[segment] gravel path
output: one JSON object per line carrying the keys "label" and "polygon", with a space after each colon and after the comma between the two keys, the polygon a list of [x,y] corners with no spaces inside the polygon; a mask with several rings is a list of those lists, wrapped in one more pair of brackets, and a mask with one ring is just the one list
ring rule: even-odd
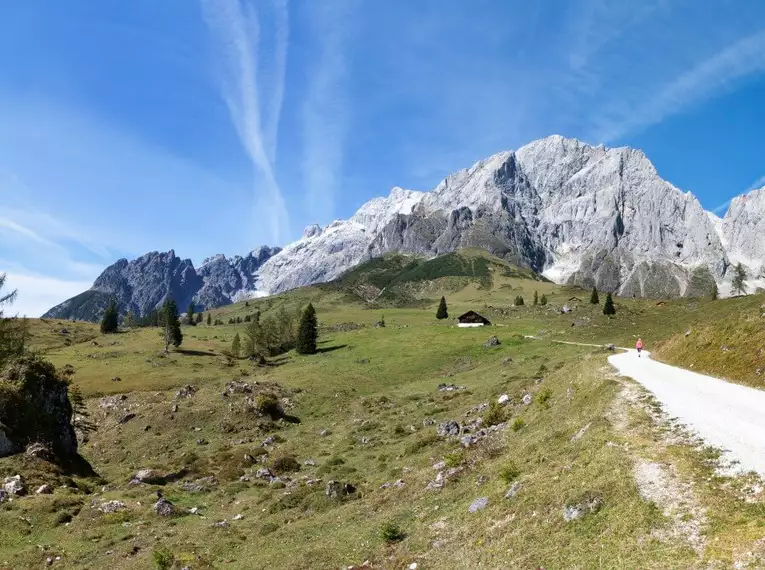
{"label": "gravel path", "polygon": [[709,444],[725,451],[724,460],[738,462],[737,468],[743,471],[757,471],[761,476],[765,476],[765,392],[653,361],[645,350],[640,358],[635,350],[609,356],[609,361],[622,375],[630,377],[648,389],[664,406],[666,412],[694,431]]}

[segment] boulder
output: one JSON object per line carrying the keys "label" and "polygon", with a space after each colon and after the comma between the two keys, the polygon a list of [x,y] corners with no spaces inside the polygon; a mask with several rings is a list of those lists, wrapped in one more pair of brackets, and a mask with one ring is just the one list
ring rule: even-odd
{"label": "boulder", "polygon": [[452,420],[447,420],[439,424],[437,428],[437,434],[444,437],[453,436],[459,435],[460,431],[460,425],[456,421]]}
{"label": "boulder", "polygon": [[130,485],[143,484],[165,484],[165,478],[157,474],[154,470],[145,468],[140,470],[134,475],[129,483]]}
{"label": "boulder", "polygon": [[55,459],[55,455],[47,445],[37,442],[27,446],[25,454],[28,457],[50,462]]}
{"label": "boulder", "polygon": [[24,484],[23,477],[20,475],[16,475],[11,477],[5,477],[2,489],[9,495],[12,496],[21,496],[26,494],[26,488]]}
{"label": "boulder", "polygon": [[514,498],[520,489],[520,483],[516,482],[514,482],[504,496],[505,499],[509,499]]}
{"label": "boulder", "polygon": [[523,396],[522,403],[525,405],[530,405],[532,402],[532,398],[531,394],[528,394],[528,393]]}
{"label": "boulder", "polygon": [[563,517],[566,522],[569,522],[583,518],[586,514],[595,513],[602,507],[602,500],[597,497],[592,497],[580,503],[567,505],[563,508]]}
{"label": "boulder", "polygon": [[44,484],[37,488],[35,492],[36,495],[48,494],[52,494],[53,493],[53,489],[48,485]]}
{"label": "boulder", "polygon": [[175,515],[179,512],[173,503],[163,497],[160,497],[153,507],[155,513],[160,516],[166,517]]}
{"label": "boulder", "polygon": [[488,505],[488,501],[489,501],[488,497],[481,497],[474,500],[469,507],[468,510],[470,513],[474,513],[484,509]]}
{"label": "boulder", "polygon": [[118,512],[126,508],[127,506],[124,502],[116,500],[112,500],[108,501],[104,501],[96,508],[101,512],[107,514]]}
{"label": "boulder", "polygon": [[489,348],[497,346],[499,346],[501,343],[497,336],[492,335],[487,341],[483,343],[484,348]]}
{"label": "boulder", "polygon": [[332,480],[327,483],[325,490],[325,495],[332,499],[348,496],[354,494],[357,490],[355,486],[349,483],[342,483],[338,481]]}
{"label": "boulder", "polygon": [[497,399],[498,404],[503,405],[505,405],[510,402],[511,399],[509,395],[505,394],[503,394]]}

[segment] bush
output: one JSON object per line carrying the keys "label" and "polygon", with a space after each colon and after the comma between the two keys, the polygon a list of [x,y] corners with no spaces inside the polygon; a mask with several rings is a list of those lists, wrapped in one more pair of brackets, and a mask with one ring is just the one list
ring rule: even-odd
{"label": "bush", "polygon": [[155,567],[159,570],[170,570],[173,566],[175,562],[175,557],[171,551],[165,547],[161,547],[156,549],[152,552],[152,556]]}
{"label": "bush", "polygon": [[514,301],[514,305],[517,306],[523,306],[524,304],[524,300],[522,296],[517,296]]}
{"label": "bush", "polygon": [[512,482],[519,477],[521,473],[518,467],[512,462],[510,462],[501,469],[499,473],[500,478],[504,483],[508,484]]}
{"label": "bush", "polygon": [[539,304],[543,306],[548,304],[548,300],[545,294],[544,294],[540,297],[539,302]]}
{"label": "bush", "polygon": [[279,529],[278,524],[269,521],[263,524],[260,529],[260,535],[265,536],[274,532]]}
{"label": "bush", "polygon": [[380,534],[384,541],[388,543],[398,542],[404,539],[406,535],[400,528],[399,526],[392,522],[385,522],[381,527]]}
{"label": "bush", "polygon": [[278,474],[295,472],[300,470],[300,465],[294,456],[290,455],[284,455],[273,460],[271,469]]}
{"label": "bush", "polygon": [[283,417],[284,413],[278,400],[277,396],[272,393],[259,393],[255,399],[255,408],[258,413],[268,416],[275,420]]}
{"label": "bush", "polygon": [[521,418],[519,417],[514,420],[511,426],[512,430],[516,432],[519,431],[525,427],[526,425],[525,421]]}
{"label": "bush", "polygon": [[488,427],[500,424],[504,422],[506,418],[505,409],[495,401],[492,401],[483,418],[483,426]]}
{"label": "bush", "polygon": [[399,424],[397,424],[394,429],[393,431],[395,435],[402,436],[407,434],[407,432],[405,428]]}
{"label": "bush", "polygon": [[543,389],[538,396],[539,403],[545,407],[549,407],[549,402],[552,396],[552,391],[548,388]]}
{"label": "bush", "polygon": [[457,467],[463,464],[465,460],[465,453],[461,450],[457,450],[459,451],[452,452],[445,455],[444,460],[445,464],[447,468],[452,468]]}

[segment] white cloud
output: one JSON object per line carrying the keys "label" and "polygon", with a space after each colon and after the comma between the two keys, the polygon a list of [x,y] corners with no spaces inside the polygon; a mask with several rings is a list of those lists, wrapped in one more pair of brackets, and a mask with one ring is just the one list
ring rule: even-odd
{"label": "white cloud", "polygon": [[618,138],[628,133],[634,133],[652,125],[660,123],[668,117],[685,111],[707,100],[733,90],[739,80],[765,71],[765,30],[735,41],[705,60],[697,63],[676,77],[659,89],[657,94],[648,98],[645,103],[623,105],[602,123],[598,139],[607,142]]}
{"label": "white cloud", "polygon": [[38,317],[52,307],[88,289],[91,285],[91,281],[71,280],[65,280],[53,277],[28,273],[15,272],[8,272],[4,290],[11,291],[15,289],[19,292],[16,299],[12,306],[3,308],[6,316],[15,315],[33,317]]}
{"label": "white cloud", "polygon": [[40,244],[52,247],[58,247],[54,243],[44,238],[34,231],[7,218],[0,217],[0,230],[9,230],[34,241]]}
{"label": "white cloud", "polygon": [[350,3],[342,2],[312,5],[309,18],[319,45],[318,61],[312,67],[306,99],[303,106],[303,131],[304,155],[302,167],[306,188],[308,210],[315,219],[325,224],[334,218],[334,197],[341,185],[345,141],[350,101],[346,96],[345,82],[347,74],[345,51],[346,31],[349,27]]}
{"label": "white cloud", "polygon": [[[267,212],[269,216],[258,216],[269,224],[272,240],[279,244],[288,232],[289,217],[281,190],[275,176],[273,162],[276,152],[278,126],[283,96],[288,34],[287,6],[279,3],[276,10],[277,54],[269,116],[263,121],[258,76],[260,30],[257,11],[253,5],[245,1],[244,5],[238,0],[202,0],[205,21],[214,39],[223,88],[223,97],[228,107],[231,118],[242,144],[254,166],[265,182],[265,195],[255,192],[255,209]],[[268,132],[264,133],[263,122],[267,122]]]}

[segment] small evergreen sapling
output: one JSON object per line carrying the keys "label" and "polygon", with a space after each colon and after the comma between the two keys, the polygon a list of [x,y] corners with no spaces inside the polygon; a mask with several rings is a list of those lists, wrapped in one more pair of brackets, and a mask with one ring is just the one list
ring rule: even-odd
{"label": "small evergreen sapling", "polygon": [[179,347],[182,343],[183,339],[183,335],[181,331],[178,312],[176,304],[172,299],[168,299],[163,306],[164,326],[165,352],[167,353],[171,344],[175,347]]}
{"label": "small evergreen sapling", "polygon": [[238,333],[236,333],[234,338],[232,342],[231,349],[232,356],[235,358],[239,358],[241,349],[241,342],[240,337]]}
{"label": "small evergreen sapling", "polygon": [[590,301],[592,305],[593,304],[599,304],[599,296],[596,287],[593,287]]}
{"label": "small evergreen sapling", "polygon": [[118,312],[116,300],[112,298],[109,303],[101,321],[100,329],[102,334],[117,333],[118,325]]}
{"label": "small evergreen sapling", "polygon": [[614,304],[611,293],[608,293],[606,299],[603,309],[603,315],[615,315],[616,313],[615,305]]}
{"label": "small evergreen sapling", "polygon": [[436,314],[436,318],[440,320],[448,318],[448,313],[446,301],[444,296],[442,296]]}
{"label": "small evergreen sapling", "polygon": [[535,306],[539,304],[539,298],[538,293],[535,289],[533,297],[533,305]]}
{"label": "small evergreen sapling", "polygon": [[195,326],[196,322],[195,319],[194,302],[190,303],[187,312],[188,325]]}
{"label": "small evergreen sapling", "polygon": [[539,304],[543,306],[548,304],[548,300],[545,294],[542,294],[541,298],[540,296]]}
{"label": "small evergreen sapling", "polygon": [[315,309],[310,302],[302,315],[299,326],[296,347],[298,353],[303,354],[315,354],[317,350],[318,324]]}

